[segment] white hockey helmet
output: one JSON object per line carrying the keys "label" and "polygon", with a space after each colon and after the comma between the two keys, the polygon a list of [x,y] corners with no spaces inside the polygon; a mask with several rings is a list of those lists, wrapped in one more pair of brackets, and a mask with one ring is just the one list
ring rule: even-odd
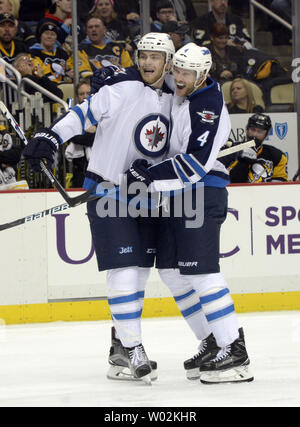
{"label": "white hockey helmet", "polygon": [[[212,59],[211,52],[205,47],[201,47],[193,43],[188,43],[178,50],[175,54],[173,60],[173,66],[184,69],[191,70],[196,72],[196,80],[200,80],[204,81],[208,74],[212,65]],[[202,77],[203,72],[206,74]]]}
{"label": "white hockey helmet", "polygon": [[158,33],[152,32],[143,36],[140,40],[137,45],[137,52],[144,51],[157,51],[162,52],[166,54],[166,58],[165,62],[168,63],[173,57],[175,52],[175,48],[173,42],[171,38],[168,34],[164,33]]}

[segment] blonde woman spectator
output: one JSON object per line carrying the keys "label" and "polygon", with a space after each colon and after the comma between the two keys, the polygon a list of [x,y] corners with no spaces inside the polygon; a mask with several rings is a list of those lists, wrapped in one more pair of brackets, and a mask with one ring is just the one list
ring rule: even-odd
{"label": "blonde woman spectator", "polygon": [[4,14],[6,13],[14,16],[17,21],[18,28],[16,38],[17,39],[25,43],[28,48],[30,46],[36,42],[35,36],[29,26],[25,22],[19,21],[20,0],[0,0],[0,14]]}
{"label": "blonde woman spectator", "polygon": [[255,99],[249,82],[245,79],[237,78],[232,81],[230,88],[230,97],[231,101],[227,105],[228,110],[230,114],[253,113],[260,113],[265,110],[260,105],[256,105]]}

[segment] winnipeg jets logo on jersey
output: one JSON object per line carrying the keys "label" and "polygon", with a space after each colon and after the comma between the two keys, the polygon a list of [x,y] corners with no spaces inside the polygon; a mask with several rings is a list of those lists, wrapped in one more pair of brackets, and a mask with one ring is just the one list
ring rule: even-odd
{"label": "winnipeg jets logo on jersey", "polygon": [[214,112],[204,110],[203,112],[197,112],[197,114],[201,117],[201,121],[205,123],[214,124],[214,120],[216,120],[219,116],[214,114]]}
{"label": "winnipeg jets logo on jersey", "polygon": [[134,134],[134,141],[137,149],[144,155],[150,157],[158,157],[162,155],[166,150],[168,145],[169,125],[169,121],[166,117],[161,114],[152,114],[147,116],[140,120],[135,129]]}

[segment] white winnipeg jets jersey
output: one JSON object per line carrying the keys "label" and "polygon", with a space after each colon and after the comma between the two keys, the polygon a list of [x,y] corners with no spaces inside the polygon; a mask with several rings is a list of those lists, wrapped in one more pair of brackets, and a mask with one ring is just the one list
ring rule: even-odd
{"label": "white winnipeg jets jersey", "polygon": [[152,187],[154,191],[167,191],[178,190],[200,181],[206,186],[219,187],[225,187],[229,182],[229,175],[223,164],[216,159],[220,150],[227,141],[231,130],[231,123],[227,108],[225,104],[220,85],[208,77],[206,87],[195,92],[187,98],[175,97],[172,112],[172,131],[170,139],[170,148],[167,159],[150,168],[154,183]]}
{"label": "white winnipeg jets jersey", "polygon": [[145,84],[142,80],[139,72],[133,68],[127,68],[106,79],[96,94],[90,97],[82,103],[76,106],[63,118],[53,125],[52,130],[58,134],[63,142],[67,141],[77,134],[82,134],[92,125],[96,125],[97,129],[85,180],[84,187],[89,188],[96,182],[107,180],[119,185],[120,175],[128,169],[133,161],[139,158],[146,158],[150,164],[155,164],[163,159],[168,149],[170,116],[172,104],[173,93],[165,83],[160,91],[156,90]]}

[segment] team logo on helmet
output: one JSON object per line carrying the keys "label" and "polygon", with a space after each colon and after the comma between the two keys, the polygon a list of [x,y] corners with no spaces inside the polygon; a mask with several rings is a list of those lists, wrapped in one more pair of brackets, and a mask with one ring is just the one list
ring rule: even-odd
{"label": "team logo on helmet", "polygon": [[275,126],[275,130],[277,137],[281,140],[282,140],[286,137],[288,130],[288,126],[287,122],[283,123],[276,123]]}
{"label": "team logo on helmet", "polygon": [[135,129],[134,134],[134,139],[136,147],[142,154],[148,157],[158,157],[162,155],[167,149],[168,145],[169,133],[169,123],[168,119],[164,116],[160,114],[152,114],[147,116],[140,120]]}

